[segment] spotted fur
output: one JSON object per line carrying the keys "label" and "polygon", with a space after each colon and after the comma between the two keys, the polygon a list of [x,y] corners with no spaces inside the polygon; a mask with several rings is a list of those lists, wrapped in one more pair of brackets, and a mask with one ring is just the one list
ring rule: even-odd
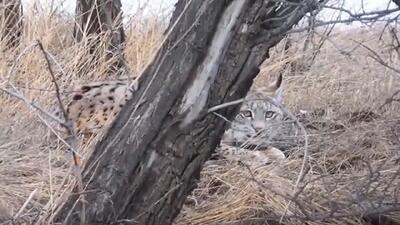
{"label": "spotted fur", "polygon": [[127,83],[118,81],[109,81],[105,82],[95,82],[79,86],[75,89],[71,100],[67,107],[68,118],[73,122],[73,126],[77,133],[86,135],[96,133],[105,125],[111,121],[118,114],[120,110],[132,96],[133,91]]}

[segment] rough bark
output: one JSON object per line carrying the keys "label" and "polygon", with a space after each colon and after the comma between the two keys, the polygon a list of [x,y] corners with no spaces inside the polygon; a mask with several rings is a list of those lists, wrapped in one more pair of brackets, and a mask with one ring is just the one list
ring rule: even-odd
{"label": "rough bark", "polygon": [[[117,70],[122,66],[123,58],[122,52],[125,40],[125,35],[122,22],[121,0],[77,0],[76,9],[76,22],[74,30],[74,35],[76,40],[79,41],[85,40],[88,45],[89,50],[91,54],[95,53],[95,49],[101,46],[105,46],[106,50],[106,59],[116,58],[115,63],[112,64],[110,70],[113,71]],[[96,54],[98,54],[97,50]]]}
{"label": "rough bark", "polygon": [[20,37],[22,33],[22,6],[20,0],[0,0],[0,24],[1,42],[4,43],[6,48],[10,48],[14,47],[19,44]]}
{"label": "rough bark", "polygon": [[[85,224],[117,224],[166,225],[171,224],[179,212],[186,197],[195,187],[203,164],[208,158],[218,144],[225,129],[225,122],[213,114],[206,112],[210,107],[241,98],[246,94],[259,70],[259,66],[267,58],[269,49],[280,41],[288,30],[303,17],[315,1],[304,1],[300,4],[284,4],[262,0],[234,0],[230,1],[210,0],[180,0],[172,17],[168,36],[153,61],[147,68],[139,79],[140,88],[118,116],[103,139],[96,146],[90,157],[85,161],[83,169],[83,182],[86,190],[80,194],[70,194],[57,208],[54,218],[47,218],[47,222],[53,221],[57,224],[80,224],[82,205],[78,200],[80,195],[85,197]],[[220,109],[218,113],[231,119],[236,113],[239,106]],[[78,191],[76,186],[72,192]]]}

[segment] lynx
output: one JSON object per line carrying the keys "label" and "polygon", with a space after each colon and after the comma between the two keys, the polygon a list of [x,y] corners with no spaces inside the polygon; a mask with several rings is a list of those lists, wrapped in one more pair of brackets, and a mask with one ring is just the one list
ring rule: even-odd
{"label": "lynx", "polygon": [[[268,145],[268,135],[276,135],[272,125],[278,122],[282,119],[283,115],[279,108],[265,100],[263,96],[268,96],[272,98],[277,102],[281,102],[282,91],[281,89],[282,77],[279,77],[276,83],[262,92],[259,90],[254,90],[250,92],[242,106],[239,114],[232,123],[230,128],[225,134],[221,145],[217,150],[218,154],[229,160],[236,161],[243,161],[260,165],[268,164],[277,159],[284,159],[285,155],[279,150]],[[95,82],[79,86],[75,90],[71,100],[67,107],[67,111],[68,117],[72,122],[74,130],[79,134],[86,136],[97,133],[105,126],[109,124],[128,100],[132,97],[134,90],[127,82],[115,81],[105,81],[101,82]],[[259,147],[257,150],[245,148],[250,145]]]}

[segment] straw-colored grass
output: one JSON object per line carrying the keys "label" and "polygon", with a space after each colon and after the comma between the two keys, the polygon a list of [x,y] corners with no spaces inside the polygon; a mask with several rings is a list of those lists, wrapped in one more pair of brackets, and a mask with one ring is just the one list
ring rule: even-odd
{"label": "straw-colored grass", "polygon": [[[322,49],[315,63],[308,69],[296,69],[296,63],[304,63],[303,59],[310,53],[300,51],[302,44],[299,40],[288,53],[282,54],[282,47],[278,46],[263,67],[256,85],[265,85],[284,68],[285,63],[291,63],[292,68],[285,72],[285,103],[292,112],[303,110],[309,112],[301,119],[308,132],[309,145],[306,150],[304,144],[289,150],[289,157],[286,162],[259,169],[257,175],[252,174],[245,166],[237,165],[210,166],[203,170],[200,188],[195,191],[191,199],[192,204],[185,207],[177,222],[179,224],[274,224],[282,219],[283,224],[367,224],[365,215],[382,210],[384,214],[395,221],[400,222],[400,217],[387,208],[391,203],[396,205],[397,189],[400,180],[398,176],[400,167],[398,163],[400,142],[399,135],[400,130],[399,103],[394,102],[381,107],[392,94],[400,88],[400,75],[384,67],[369,57],[372,53],[357,44],[361,42],[373,49],[389,62],[394,59],[389,57],[389,48],[384,41],[378,41],[378,29],[365,36],[357,36],[364,30],[353,30],[346,32],[337,32],[331,39],[340,50],[328,42]],[[306,174],[301,182],[297,183],[304,156],[307,149]],[[342,52],[353,50],[348,56]],[[276,174],[278,168],[281,172]]]}
{"label": "straw-colored grass", "polygon": [[[280,45],[271,52],[271,58],[263,66],[256,85],[265,85],[282,69],[286,62],[291,63],[292,69],[284,72],[285,104],[292,113],[303,109],[308,112],[301,121],[308,131],[309,145],[306,149],[300,135],[298,146],[289,150],[289,158],[284,162],[263,167],[253,171],[243,165],[222,162],[208,162],[203,171],[199,186],[188,199],[176,222],[180,225],[189,224],[263,224],[267,219],[271,225],[282,218],[283,224],[300,224],[305,221],[309,224],[360,224],[362,213],[382,208],[399,197],[397,191],[400,179],[397,175],[399,168],[400,129],[399,102],[394,102],[380,107],[391,94],[400,89],[400,78],[398,74],[374,61],[369,52],[357,43],[362,42],[378,52],[385,60],[396,65],[397,59],[390,56],[389,39],[378,40],[378,30],[337,31],[323,47],[314,64],[308,70],[301,67],[311,52],[302,52],[302,38],[295,37],[295,43],[288,53],[282,53]],[[20,216],[29,221],[47,204],[52,204],[60,188],[71,180],[69,169],[72,155],[62,145],[49,135],[49,130],[38,117],[39,113],[24,103],[4,93],[0,94],[0,222],[2,214],[15,215],[31,193],[36,192]],[[92,62],[81,42],[76,44],[72,38],[72,17],[56,14],[50,20],[44,12],[33,15],[28,12],[21,44],[16,50],[0,52],[0,81],[9,80],[28,98],[47,110],[52,110],[56,104],[54,86],[41,52],[35,47],[26,49],[39,39],[61,65],[62,69],[53,64],[65,99],[74,84],[90,80],[115,79],[105,76],[106,68],[113,60]],[[163,26],[156,20],[146,22],[134,21],[127,31],[128,38],[125,54],[133,78],[144,68],[162,39]],[[297,183],[306,150],[308,155],[304,170],[306,174],[301,181]],[[16,57],[25,50],[25,54],[16,62]],[[399,217],[388,212],[391,217],[400,221]],[[337,214],[328,214],[334,209]],[[10,69],[15,63],[15,70]]]}

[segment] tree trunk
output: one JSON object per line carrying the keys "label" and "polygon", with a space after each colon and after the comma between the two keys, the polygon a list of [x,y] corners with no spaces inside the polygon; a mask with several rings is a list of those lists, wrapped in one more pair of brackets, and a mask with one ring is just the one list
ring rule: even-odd
{"label": "tree trunk", "polygon": [[14,47],[19,44],[20,37],[22,33],[22,6],[20,0],[0,0],[0,23],[1,41],[5,46],[6,48],[10,48]]}
{"label": "tree trunk", "polygon": [[[234,0],[230,1],[210,0],[180,0],[172,17],[167,38],[158,52],[153,61],[139,78],[139,89],[117,117],[105,136],[96,146],[89,158],[84,161],[82,177],[85,190],[79,194],[77,186],[73,188],[73,194],[62,197],[62,201],[55,210],[54,216],[45,221],[72,225],[79,224],[81,219],[86,220],[81,224],[120,224],[165,225],[171,224],[179,212],[187,195],[195,188],[202,166],[218,144],[225,129],[225,122],[213,114],[207,112],[209,108],[229,101],[236,100],[245,96],[259,70],[260,64],[267,58],[269,49],[278,43],[287,31],[305,15],[315,5],[314,1],[304,1],[300,4],[285,4],[260,0]],[[230,119],[234,117],[239,105],[220,109],[218,113]],[[79,202],[80,197],[85,199]]]}
{"label": "tree trunk", "polygon": [[[76,9],[76,22],[74,32],[75,39],[79,42],[85,40],[90,53],[97,57],[103,57],[95,49],[100,47],[104,47],[103,51],[106,56],[106,60],[114,59],[110,66],[110,72],[114,72],[123,66],[123,48],[125,40],[125,35],[122,20],[121,0],[77,0]],[[97,58],[93,61],[99,60]]]}

